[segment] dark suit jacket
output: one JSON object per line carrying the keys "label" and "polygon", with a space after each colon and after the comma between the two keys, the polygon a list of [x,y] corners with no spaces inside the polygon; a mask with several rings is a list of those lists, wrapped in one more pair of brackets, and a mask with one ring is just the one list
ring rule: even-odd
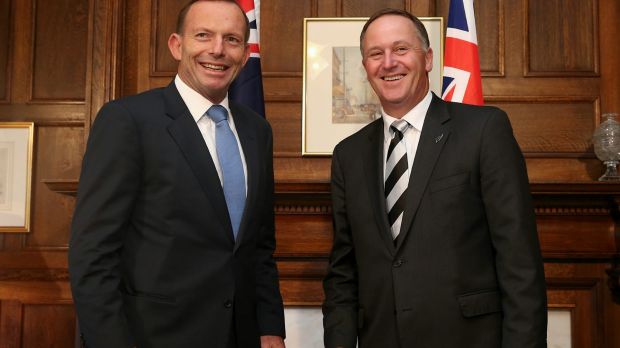
{"label": "dark suit jacket", "polygon": [[394,246],[388,225],[383,186],[383,122],[380,118],[340,143],[334,150],[332,168],[332,191],[334,226],[334,240],[328,274],[324,281],[326,299],[324,305],[325,342],[327,347],[354,347],[358,337],[360,347],[445,348],[525,348],[546,346],[546,305],[545,282],[525,164],[505,112],[493,107],[478,107],[446,102],[434,96],[425,120],[410,177],[406,206],[398,244]]}
{"label": "dark suit jacket", "polygon": [[239,347],[259,347],[259,335],[284,335],[283,308],[276,267],[272,255],[275,248],[273,202],[272,134],[267,121],[241,105],[230,104],[247,165],[248,190],[245,210],[236,243],[233,236],[222,187],[208,149],[194,120],[173,83],[168,86],[108,103],[100,111],[90,133],[80,181],[69,252],[69,268],[73,294],[81,330],[88,347],[199,347],[224,347],[231,333],[233,318]]}

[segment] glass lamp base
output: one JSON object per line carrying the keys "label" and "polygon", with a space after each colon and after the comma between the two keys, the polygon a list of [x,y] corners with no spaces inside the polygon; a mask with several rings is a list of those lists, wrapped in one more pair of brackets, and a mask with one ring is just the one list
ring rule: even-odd
{"label": "glass lamp base", "polygon": [[620,181],[620,176],[617,169],[618,161],[605,161],[604,163],[606,166],[606,172],[597,180],[600,181]]}

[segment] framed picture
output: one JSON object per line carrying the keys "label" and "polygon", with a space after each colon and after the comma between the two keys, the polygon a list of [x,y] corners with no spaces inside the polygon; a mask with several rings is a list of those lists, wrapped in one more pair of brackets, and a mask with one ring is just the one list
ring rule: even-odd
{"label": "framed picture", "polygon": [[[331,155],[336,144],[361,128],[371,121],[381,117],[379,101],[367,80],[359,47],[359,37],[367,18],[304,18],[303,101],[302,110],[302,156],[320,156]],[[429,74],[430,88],[436,95],[441,95],[443,48],[443,17],[420,17],[428,32],[433,55],[433,68]]]}
{"label": "framed picture", "polygon": [[30,207],[32,168],[34,124],[30,122],[0,122],[0,232],[30,232]]}

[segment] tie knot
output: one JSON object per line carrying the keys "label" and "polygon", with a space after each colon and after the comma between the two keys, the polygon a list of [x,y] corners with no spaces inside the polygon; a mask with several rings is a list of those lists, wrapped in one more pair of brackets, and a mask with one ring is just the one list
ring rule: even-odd
{"label": "tie knot", "polygon": [[397,132],[401,134],[402,135],[408,129],[409,125],[409,124],[406,120],[402,119],[395,121],[391,124],[390,129],[391,127],[392,131],[396,133]]}
{"label": "tie knot", "polygon": [[213,105],[207,110],[206,114],[215,122],[218,123],[227,119],[228,115],[226,108],[220,105]]}

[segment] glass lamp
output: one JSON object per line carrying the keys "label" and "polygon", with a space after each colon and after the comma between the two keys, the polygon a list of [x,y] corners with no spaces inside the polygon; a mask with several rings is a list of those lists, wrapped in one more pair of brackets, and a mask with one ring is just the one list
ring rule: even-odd
{"label": "glass lamp", "polygon": [[606,167],[606,172],[597,180],[602,181],[620,181],[620,177],[618,173],[617,166],[620,160],[620,124],[617,119],[618,115],[617,113],[606,113],[602,115],[602,122],[595,130],[593,134],[593,139],[594,151],[598,159],[602,161]]}

